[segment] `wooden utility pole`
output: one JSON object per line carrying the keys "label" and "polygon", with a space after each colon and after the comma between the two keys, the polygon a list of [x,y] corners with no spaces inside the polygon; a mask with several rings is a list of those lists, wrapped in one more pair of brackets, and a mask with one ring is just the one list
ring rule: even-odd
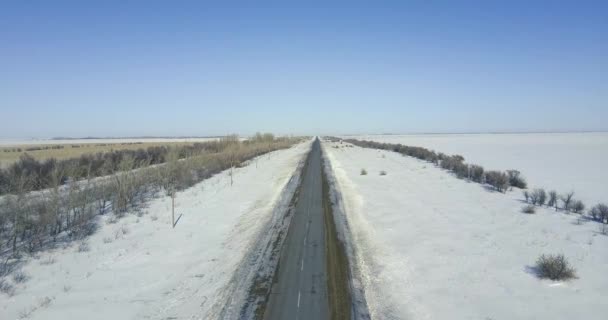
{"label": "wooden utility pole", "polygon": [[174,208],[175,206],[175,192],[173,192],[171,193],[172,205],[172,228],[176,227],[175,226]]}

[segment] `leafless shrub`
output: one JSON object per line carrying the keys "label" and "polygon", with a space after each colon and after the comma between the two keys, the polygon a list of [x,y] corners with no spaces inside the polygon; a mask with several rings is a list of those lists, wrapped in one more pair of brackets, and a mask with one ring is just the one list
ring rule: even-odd
{"label": "leafless shrub", "polygon": [[45,308],[49,306],[53,300],[48,296],[41,299],[40,300],[38,304],[39,308]]}
{"label": "leafless shrub", "polygon": [[548,195],[549,195],[547,206],[551,207],[555,207],[556,211],[557,210],[558,204],[558,196],[556,191],[554,190],[550,191],[549,191]]}
{"label": "leafless shrub", "polygon": [[90,247],[88,243],[84,241],[83,241],[79,243],[77,250],[79,252],[88,252],[90,251]]}
{"label": "leafless shrub", "polygon": [[562,195],[560,198],[563,204],[563,209],[566,211],[571,211],[572,207],[574,192],[569,192],[569,193]]}
{"label": "leafless shrub", "polygon": [[530,195],[528,191],[526,189],[524,192],[523,190],[523,195],[526,203],[528,203],[530,199]]}
{"label": "leafless shrub", "polygon": [[103,240],[102,240],[104,244],[108,244],[112,242],[114,240],[110,237],[104,237]]}
{"label": "leafless shrub", "polygon": [[361,175],[367,175],[367,171],[365,169],[361,169],[360,174]]}
{"label": "leafless shrub", "polygon": [[384,170],[380,171],[379,175],[382,176],[383,176],[387,175],[386,171],[382,171]]}
{"label": "leafless shrub", "polygon": [[114,215],[111,215],[106,221],[107,224],[114,224],[118,222],[118,217]]}
{"label": "leafless shrub", "polygon": [[15,289],[13,285],[3,279],[0,279],[0,292],[1,292],[9,296],[9,297],[14,295],[15,291]]}
{"label": "leafless shrub", "polygon": [[522,210],[523,213],[532,214],[536,213],[535,212],[535,206],[531,205],[527,205],[523,207]]}
{"label": "leafless shrub", "polygon": [[541,188],[538,188],[533,190],[530,194],[530,199],[531,203],[535,205],[542,206],[545,204],[547,195],[546,194],[545,190]]}
{"label": "leafless shrub", "polygon": [[528,186],[525,180],[521,175],[519,171],[515,170],[509,170],[508,169],[507,174],[509,178],[509,182],[510,186],[515,187],[522,189],[524,189]]}
{"label": "leafless shrub", "polygon": [[48,256],[48,257],[40,261],[40,264],[43,265],[51,265],[55,263],[56,261],[56,259],[52,256]]}
{"label": "leafless shrub", "polygon": [[29,278],[29,276],[25,273],[22,271],[17,271],[15,272],[14,272],[12,277],[14,282],[17,283],[22,283],[26,282]]}
{"label": "leafless shrub", "polygon": [[153,215],[150,217],[151,221],[157,221],[158,220],[158,216],[157,215]]}
{"label": "leafless shrub", "polygon": [[546,255],[542,254],[536,262],[536,270],[540,278],[547,278],[553,280],[567,280],[576,277],[574,268],[571,266],[563,254],[555,255]]}
{"label": "leafless shrub", "polygon": [[509,186],[509,182],[508,177],[505,173],[498,171],[487,171],[485,175],[486,180],[486,184],[487,183],[492,186],[496,190],[500,192],[505,192]]}
{"label": "leafless shrub", "polygon": [[572,202],[572,210],[575,214],[576,213],[582,214],[585,208],[585,206],[583,202],[579,200],[576,200]]}
{"label": "leafless shrub", "polygon": [[608,205],[600,203],[593,207],[589,212],[592,218],[596,221],[603,223],[608,222]]}
{"label": "leafless shrub", "polygon": [[66,293],[70,291],[72,287],[68,285],[64,285],[63,288],[63,292],[67,292]]}
{"label": "leafless shrub", "polygon": [[469,175],[469,179],[472,181],[479,183],[483,183],[484,175],[484,169],[482,166],[476,165],[469,165],[469,171],[468,169]]}
{"label": "leafless shrub", "polygon": [[114,236],[114,240],[115,239],[123,238],[127,233],[128,235],[129,230],[126,226],[122,225],[119,229],[115,230]]}

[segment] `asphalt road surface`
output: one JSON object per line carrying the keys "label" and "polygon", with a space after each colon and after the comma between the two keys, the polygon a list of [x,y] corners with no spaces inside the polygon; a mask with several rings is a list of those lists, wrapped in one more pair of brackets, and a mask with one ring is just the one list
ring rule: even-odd
{"label": "asphalt road surface", "polygon": [[313,144],[307,168],[303,178],[298,201],[281,253],[278,270],[277,280],[273,285],[264,318],[269,320],[290,319],[329,319],[327,288],[323,209],[322,204],[322,175],[320,143],[317,139]]}

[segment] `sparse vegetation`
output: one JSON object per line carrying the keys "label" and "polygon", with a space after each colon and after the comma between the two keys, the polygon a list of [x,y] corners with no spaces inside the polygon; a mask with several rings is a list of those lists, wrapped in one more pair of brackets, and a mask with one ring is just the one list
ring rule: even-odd
{"label": "sparse vegetation", "polygon": [[0,292],[7,295],[9,297],[14,295],[15,291],[15,290],[14,286],[7,281],[3,279],[0,279]]}
{"label": "sparse vegetation", "polygon": [[12,276],[14,282],[17,283],[22,283],[26,282],[29,278],[29,276],[25,273],[22,271],[16,271],[18,272],[14,272]]}
{"label": "sparse vegetation", "polygon": [[563,204],[563,209],[566,211],[571,211],[572,207],[574,192],[569,192],[569,193],[562,195],[560,198]]}
{"label": "sparse vegetation", "polygon": [[487,183],[492,186],[496,190],[500,192],[505,192],[509,186],[509,182],[508,177],[504,172],[496,171],[489,171],[487,172],[486,173],[486,183]]}
{"label": "sparse vegetation", "polygon": [[531,205],[527,205],[523,207],[522,212],[529,214],[534,214],[535,212],[535,206]]}
{"label": "sparse vegetation", "polygon": [[[433,163],[444,169],[454,173],[458,178],[465,179],[479,183],[487,183],[499,192],[506,192],[509,186],[521,188],[526,188],[526,182],[522,175],[516,170],[509,170],[507,173],[498,171],[485,171],[482,166],[471,164],[466,164],[462,155],[448,155],[429,150],[425,148],[408,146],[397,144],[392,144],[361,140],[350,139],[345,141],[351,144],[362,147],[394,151],[402,154]],[[326,137],[327,140],[335,142],[340,141],[340,139],[331,137]]]}
{"label": "sparse vegetation", "polygon": [[529,195],[530,202],[534,205],[542,206],[544,205],[546,201],[547,195],[544,189],[541,188],[537,188],[532,191]]}
{"label": "sparse vegetation", "polygon": [[603,223],[608,223],[608,205],[604,204],[598,204],[590,210],[590,214],[592,218],[596,221]]}
{"label": "sparse vegetation", "polygon": [[381,176],[383,176],[387,175],[387,172],[383,170],[379,172],[380,177]]}
{"label": "sparse vegetation", "polygon": [[[300,139],[278,138],[268,134],[261,134],[242,142],[236,135],[214,141],[175,148],[155,148],[147,150],[124,150],[92,156],[84,154],[81,158],[61,161],[49,160],[41,163],[28,156],[6,169],[1,176],[6,185],[0,186],[6,194],[0,198],[0,247],[3,251],[15,253],[20,250],[34,252],[59,241],[83,240],[96,229],[93,218],[98,214],[106,214],[111,210],[112,216],[106,221],[115,222],[123,215],[131,210],[136,211],[149,199],[163,190],[182,190],[225,169],[237,166],[254,157],[275,150],[289,147]],[[149,166],[166,162],[169,156],[176,158],[170,165]],[[48,188],[44,193],[30,192],[41,188]],[[76,249],[84,251],[84,244]],[[105,177],[96,179],[100,174]]]}
{"label": "sparse vegetation", "polygon": [[585,206],[583,202],[579,200],[575,200],[572,204],[572,211],[575,213],[582,214],[585,208]]}
{"label": "sparse vegetation", "polygon": [[[348,139],[348,143],[362,147],[393,151],[422,160],[430,162],[453,173],[456,177],[491,186],[495,191],[504,192],[510,187],[514,187],[523,189],[527,188],[527,182],[518,170],[496,171],[486,171],[483,167],[473,164],[466,164],[462,155],[448,155],[429,150],[424,148],[362,140]],[[533,205],[553,207],[556,211],[560,208],[567,212],[574,212],[584,215],[586,207],[582,201],[574,199],[574,191],[560,195],[554,190],[547,192],[540,187],[532,191],[524,190],[523,195],[525,202]],[[596,222],[608,223],[608,207],[602,204],[592,208],[588,213]],[[343,140],[331,137],[326,137],[327,140],[335,142]],[[523,212],[533,213],[531,207],[522,208]],[[366,171],[362,168],[361,175],[367,175]]]}
{"label": "sparse vegetation", "polygon": [[515,170],[507,170],[507,174],[509,178],[509,182],[510,186],[515,187],[522,189],[523,189],[527,188],[527,184],[525,180],[521,175],[519,171]]}
{"label": "sparse vegetation", "polygon": [[571,266],[563,254],[553,255],[544,255],[544,254],[540,256],[536,262],[536,270],[540,278],[544,278],[554,280],[566,280],[571,279],[576,277],[574,268]]}
{"label": "sparse vegetation", "polygon": [[484,179],[484,169],[482,166],[476,165],[469,165],[469,171],[468,169],[469,175],[469,179],[472,181],[479,183],[483,183]]}
{"label": "sparse vegetation", "polygon": [[557,210],[558,208],[558,196],[556,191],[552,190],[553,191],[549,191],[549,198],[546,206],[553,207]]}

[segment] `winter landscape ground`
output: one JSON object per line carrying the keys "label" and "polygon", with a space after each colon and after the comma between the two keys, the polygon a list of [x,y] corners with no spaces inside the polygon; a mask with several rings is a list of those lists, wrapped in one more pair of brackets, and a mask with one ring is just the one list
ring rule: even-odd
{"label": "winter landscape ground", "polygon": [[[350,257],[373,319],[604,319],[608,309],[605,298],[608,287],[605,271],[608,267],[608,236],[599,232],[602,224],[551,208],[539,208],[536,214],[522,214],[523,196],[518,188],[505,194],[489,190],[481,185],[462,180],[430,163],[389,151],[354,147],[345,143],[333,143],[325,141],[324,148],[334,173],[335,187],[340,193],[343,217],[351,236],[346,238],[354,249]],[[564,254],[576,269],[577,279],[569,281],[539,280],[534,263],[540,254]],[[552,148],[536,142],[542,150]],[[606,152],[596,148],[595,153]],[[500,158],[501,153],[491,153]]]}
{"label": "winter landscape ground", "polygon": [[592,133],[532,133],[498,134],[448,134],[396,135],[370,135],[344,136],[344,138],[351,138],[424,147],[439,152],[462,155],[467,162],[481,165],[490,170],[502,170],[515,169],[520,171],[527,180],[531,188],[540,187],[565,192],[574,191],[577,197],[589,204],[608,200],[605,184],[608,179],[608,170],[600,170],[608,161],[608,132],[594,132]]}

